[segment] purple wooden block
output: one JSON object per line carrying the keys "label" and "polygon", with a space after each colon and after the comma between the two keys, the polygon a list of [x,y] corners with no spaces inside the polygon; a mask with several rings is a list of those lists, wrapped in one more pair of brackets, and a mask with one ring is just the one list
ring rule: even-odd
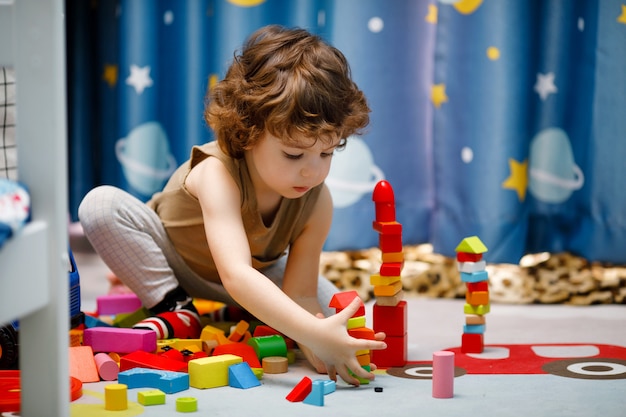
{"label": "purple wooden block", "polygon": [[98,315],[116,315],[122,313],[130,313],[135,311],[140,308],[141,308],[142,304],[138,297],[134,294],[110,294],[112,295],[101,296],[96,298]]}

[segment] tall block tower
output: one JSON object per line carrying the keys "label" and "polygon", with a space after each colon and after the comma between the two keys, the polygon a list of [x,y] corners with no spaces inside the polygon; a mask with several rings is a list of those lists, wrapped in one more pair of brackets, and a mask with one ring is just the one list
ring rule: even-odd
{"label": "tall block tower", "polygon": [[379,244],[382,254],[382,262],[378,273],[371,275],[370,282],[373,286],[376,300],[373,309],[373,326],[374,332],[385,332],[386,336],[387,349],[371,351],[372,361],[378,366],[383,368],[404,366],[407,361],[407,305],[403,298],[403,291],[401,277],[401,273],[404,263],[404,258],[402,238],[402,225],[396,221],[395,198],[391,185],[383,180],[378,182],[373,191],[373,199],[375,206],[375,221],[373,221],[373,228],[379,235]]}

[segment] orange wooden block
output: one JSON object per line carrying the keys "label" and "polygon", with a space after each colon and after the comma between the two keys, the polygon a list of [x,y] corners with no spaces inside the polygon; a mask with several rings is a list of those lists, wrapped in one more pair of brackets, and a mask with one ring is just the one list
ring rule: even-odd
{"label": "orange wooden block", "polygon": [[382,252],[381,257],[382,263],[403,263],[404,261],[404,252]]}
{"label": "orange wooden block", "polygon": [[402,224],[396,221],[385,222],[379,221],[373,221],[373,229],[378,232],[382,234],[402,234]]}
{"label": "orange wooden block", "polygon": [[371,361],[371,357],[370,353],[366,354],[358,355],[356,357],[360,365],[361,366],[365,366],[370,365]]}
{"label": "orange wooden block", "polygon": [[386,286],[391,285],[399,281],[401,281],[401,277],[400,275],[394,276],[382,276],[379,274],[372,274],[370,277],[370,284],[374,286]]}
{"label": "orange wooden block", "polygon": [[79,380],[83,383],[99,382],[100,378],[94,357],[94,354],[91,346],[74,346],[69,348],[70,376]]}
{"label": "orange wooden block", "polygon": [[249,328],[249,323],[243,320],[241,320],[235,327],[228,337],[229,340],[233,342],[237,342],[241,341],[244,337]]}
{"label": "orange wooden block", "polygon": [[402,281],[398,281],[394,283],[389,285],[383,286],[375,286],[374,288],[374,292],[375,296],[393,296],[399,292],[402,288]]}
{"label": "orange wooden block", "polygon": [[483,291],[469,292],[469,290],[466,294],[466,299],[467,303],[474,306],[481,305],[485,305],[489,304],[489,291]]}

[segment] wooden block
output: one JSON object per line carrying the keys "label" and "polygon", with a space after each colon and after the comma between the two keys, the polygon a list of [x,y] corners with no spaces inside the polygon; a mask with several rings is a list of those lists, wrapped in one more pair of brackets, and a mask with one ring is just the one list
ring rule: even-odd
{"label": "wooden block", "polygon": [[454,381],[455,369],[454,362],[455,356],[454,352],[446,351],[438,351],[433,353],[432,388],[432,394],[433,398],[452,398],[454,395]]}
{"label": "wooden block", "polygon": [[375,340],[375,333],[372,329],[364,327],[359,327],[361,328],[348,329],[348,331],[349,335],[353,337],[358,339]]}
{"label": "wooden block", "polygon": [[318,380],[313,381],[311,391],[303,401],[306,404],[318,406],[324,406],[324,385],[322,381]]}
{"label": "wooden block", "polygon": [[75,347],[70,347],[69,352],[70,376],[79,380],[83,383],[95,382],[99,382],[100,380],[93,352],[91,346],[77,346]]}
{"label": "wooden block", "polygon": [[358,355],[356,355],[358,361],[361,367],[362,366],[370,365],[371,361],[371,352],[367,352],[369,353]]}
{"label": "wooden block", "polygon": [[[335,309],[336,313],[338,313],[347,307],[355,298],[359,297],[358,292],[354,290],[341,292],[334,294],[329,303],[329,307]],[[364,304],[361,300],[359,309],[355,313],[352,317],[365,316],[365,309]]]}
{"label": "wooden block", "polygon": [[267,336],[263,336],[250,338],[247,343],[253,348],[259,360],[269,356],[281,356],[285,357],[287,354],[287,346],[284,338],[280,335],[269,335]]}
{"label": "wooden block", "polygon": [[486,328],[486,324],[470,325],[465,324],[463,328],[463,332],[471,334],[476,333],[482,334],[485,333]]}
{"label": "wooden block", "polygon": [[455,249],[455,252],[463,252],[473,254],[481,254],[488,251],[487,247],[483,243],[478,236],[470,236],[472,237],[467,237],[463,239]]}
{"label": "wooden block", "polygon": [[228,366],[242,362],[242,358],[238,356],[229,354],[224,355],[214,356],[193,360],[188,363],[188,369],[190,380],[190,386],[199,389],[204,389],[224,386],[228,386]]}
{"label": "wooden block", "polygon": [[194,397],[180,397],[176,399],[176,411],[185,413],[190,412],[195,412],[198,410],[197,399]]}
{"label": "wooden block", "polygon": [[458,270],[461,272],[465,272],[469,273],[481,271],[485,270],[486,266],[486,262],[483,260],[479,260],[481,261],[473,262],[458,262]]}
{"label": "wooden block", "polygon": [[403,300],[404,296],[404,291],[400,290],[400,291],[392,296],[380,296],[376,297],[376,304],[380,305],[381,306],[388,306],[392,307],[397,305],[399,302]]}
{"label": "wooden block", "polygon": [[489,313],[490,309],[490,304],[482,305],[473,305],[466,303],[464,306],[464,314],[483,315]]}
{"label": "wooden block", "polygon": [[83,335],[83,341],[84,345],[91,346],[94,352],[105,352],[128,353],[139,351],[152,352],[156,351],[157,345],[157,340],[156,333],[151,330],[109,327],[94,327],[96,328],[85,329]]}
{"label": "wooden block", "polygon": [[312,381],[309,377],[305,376],[300,381],[292,390],[286,397],[287,400],[291,402],[300,402],[304,400],[312,390]]}
{"label": "wooden block", "polygon": [[105,395],[105,410],[112,411],[122,411],[128,409],[127,390],[127,386],[123,384],[109,384],[104,387]]}
{"label": "wooden block", "polygon": [[484,315],[469,314],[465,314],[466,319],[465,321],[467,325],[477,325],[484,324],[486,323],[486,319]]}
{"label": "wooden block", "polygon": [[403,268],[403,263],[382,263],[379,270],[379,274],[382,276],[391,276],[393,277],[400,276]]}
{"label": "wooden block", "polygon": [[279,374],[288,372],[288,359],[285,357],[275,357],[269,356],[271,357],[266,357],[262,359],[262,366],[264,373],[269,374]]}
{"label": "wooden block", "polygon": [[231,332],[228,337],[229,340],[233,342],[237,342],[241,341],[244,337],[249,328],[249,323],[241,319]]}
{"label": "wooden block", "polygon": [[403,287],[402,281],[396,281],[395,283],[388,285],[384,285],[374,286],[373,290],[376,297],[381,296],[393,296],[399,292]]}
{"label": "wooden block", "polygon": [[387,336],[385,340],[387,348],[383,350],[372,350],[370,353],[372,362],[379,368],[400,367],[405,366],[407,361],[407,349],[408,339],[406,333],[402,336]]}
{"label": "wooden block", "polygon": [[384,234],[402,234],[402,224],[396,221],[387,222],[373,221],[373,229],[379,233]]}
{"label": "wooden block", "polygon": [[363,316],[359,317],[353,317],[347,320],[347,328],[348,330],[358,328],[365,327],[366,321],[366,316]]}
{"label": "wooden block", "polygon": [[386,234],[384,235],[379,235],[379,247],[382,252],[399,252],[403,250],[402,239],[402,234],[394,235],[390,235]]}
{"label": "wooden block", "polygon": [[137,402],[144,406],[157,405],[161,405],[165,404],[166,400],[166,396],[164,392],[160,390],[156,389],[151,389],[153,390],[139,391],[137,394]]}
{"label": "wooden block", "polygon": [[382,306],[377,303],[374,304],[373,311],[373,328],[374,332],[386,332],[387,337],[394,336],[402,336],[406,334],[408,328],[407,325],[407,304],[404,300],[399,302],[396,306]]}
{"label": "wooden block", "polygon": [[395,213],[395,199],[393,189],[387,181],[381,180],[376,185],[373,192],[372,197],[375,204],[375,215],[376,221],[383,222],[391,222],[396,220]]}
{"label": "wooden block", "polygon": [[403,263],[405,259],[404,256],[404,252],[383,252],[382,251],[381,256],[382,263]]}
{"label": "wooden block", "polygon": [[477,262],[483,259],[483,253],[477,254],[467,253],[463,252],[459,252],[456,254],[456,258],[458,262]]}
{"label": "wooden block", "polygon": [[489,295],[489,291],[479,291],[471,292],[467,291],[466,294],[466,301],[468,304],[476,306],[481,305],[488,305],[490,302]]}
{"label": "wooden block", "polygon": [[460,277],[462,282],[469,283],[474,283],[484,281],[488,281],[488,275],[487,271],[480,271],[471,273],[462,272],[460,273]]}
{"label": "wooden block", "polygon": [[480,282],[466,283],[466,285],[467,291],[471,292],[484,291],[489,291],[489,282],[487,281],[478,281]]}
{"label": "wooden block", "polygon": [[226,354],[230,354],[240,356],[244,362],[248,363],[251,368],[261,368],[261,364],[255,351],[253,347],[245,343],[238,342],[230,344],[217,346],[213,351],[213,356],[216,356]]}
{"label": "wooden block", "polygon": [[106,381],[110,381],[117,380],[119,371],[119,365],[107,354],[102,352],[95,355],[94,358],[99,375],[102,380]]}
{"label": "wooden block", "polygon": [[159,355],[141,351],[137,351],[128,354],[121,357],[120,362],[120,371],[125,371],[136,367],[177,372],[187,372],[188,367],[187,363],[160,356]]}
{"label": "wooden block", "polygon": [[401,281],[401,277],[400,275],[394,276],[382,276],[379,274],[372,274],[370,277],[370,284],[374,286],[387,286],[395,283]]}
{"label": "wooden block", "polygon": [[228,371],[228,378],[229,386],[236,388],[242,389],[246,389],[262,385],[253,372],[248,363],[242,362],[229,366]]}
{"label": "wooden block", "polygon": [[141,308],[142,304],[139,298],[134,294],[110,294],[108,295],[100,296],[96,299],[98,315],[116,315],[122,313],[131,313]]}
{"label": "wooden block", "polygon": [[482,353],[484,349],[483,334],[481,333],[463,333],[462,338],[461,353]]}
{"label": "wooden block", "polygon": [[182,372],[176,372],[159,370],[142,368],[132,368],[118,374],[118,382],[126,385],[129,389],[140,388],[152,388],[160,390],[168,394],[172,394],[189,389],[189,374]]}

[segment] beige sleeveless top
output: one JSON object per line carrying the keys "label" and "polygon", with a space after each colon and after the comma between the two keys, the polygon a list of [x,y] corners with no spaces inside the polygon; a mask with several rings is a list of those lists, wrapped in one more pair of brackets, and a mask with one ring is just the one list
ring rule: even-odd
{"label": "beige sleeveless top", "polygon": [[219,282],[219,276],[209,249],[205,234],[201,209],[198,200],[189,193],[184,185],[186,177],[192,168],[207,157],[216,157],[223,163],[239,187],[241,195],[241,214],[251,251],[253,268],[260,269],[270,265],[286,254],[286,250],[301,232],[312,211],[321,190],[321,185],[311,190],[299,199],[287,199],[283,198],[272,224],[265,226],[257,207],[257,202],[245,159],[233,159],[221,151],[216,141],[193,147],[190,159],[176,170],[162,191],[155,194],[147,204],[154,209],[161,219],[170,238],[179,254],[196,273],[210,281]]}

